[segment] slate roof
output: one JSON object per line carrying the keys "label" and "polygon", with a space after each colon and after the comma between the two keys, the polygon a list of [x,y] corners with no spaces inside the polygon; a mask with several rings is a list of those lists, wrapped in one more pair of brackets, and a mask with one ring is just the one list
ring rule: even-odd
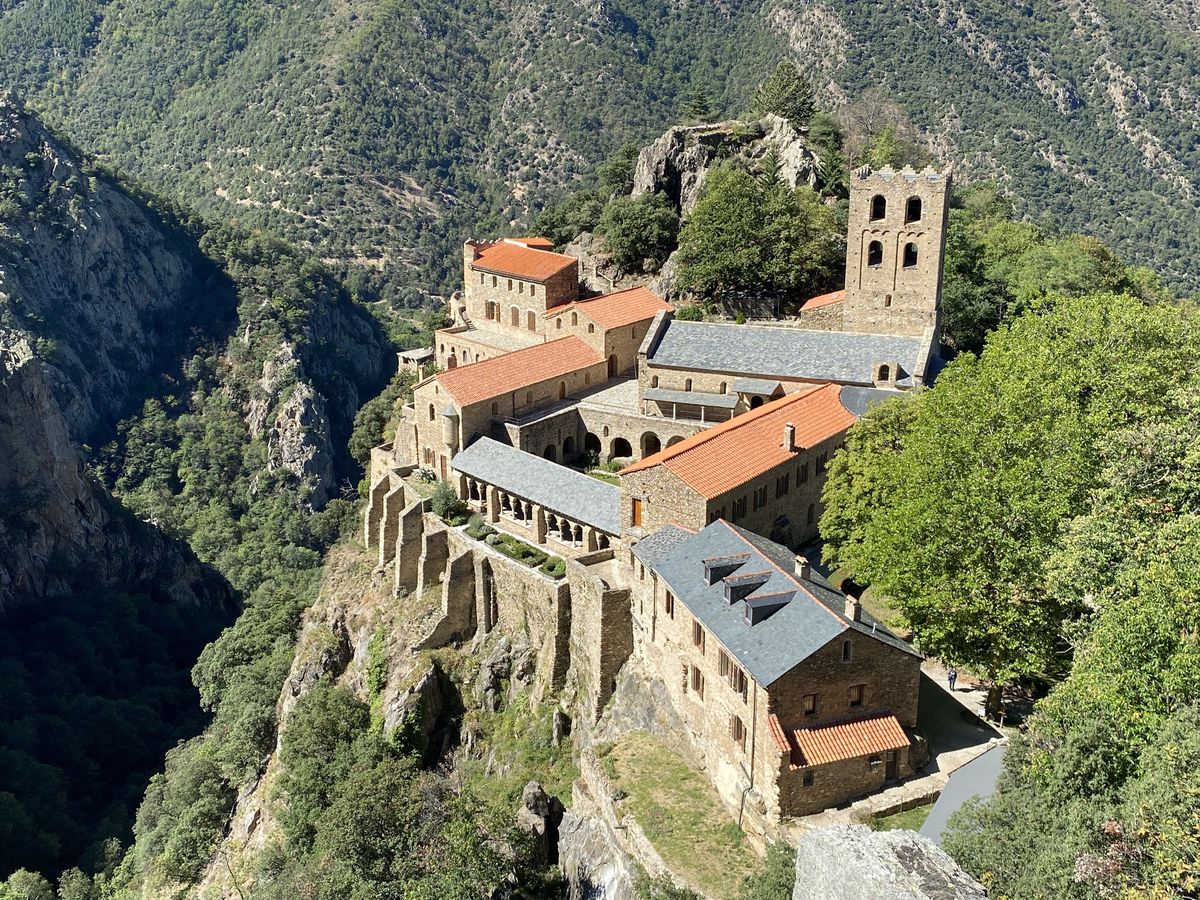
{"label": "slate roof", "polygon": [[546,317],[556,316],[573,309],[588,317],[603,329],[608,330],[641,322],[652,318],[660,312],[674,310],[668,303],[645,287],[636,287],[593,298],[575,301],[564,306],[557,306],[547,311]]}
{"label": "slate roof", "polygon": [[541,282],[569,268],[577,266],[577,260],[573,257],[552,252],[547,249],[545,239],[534,239],[529,242],[535,246],[527,246],[517,238],[494,243],[477,245],[482,248],[470,266],[474,269]]}
{"label": "slate roof", "polygon": [[811,447],[846,430],[857,418],[840,403],[839,396],[842,388],[834,383],[806,388],[796,393],[782,397],[685,439],[621,470],[620,477],[662,464],[702,497],[712,499],[789,460],[795,453],[783,448],[785,423],[794,425],[797,448]]}
{"label": "slate roof", "polygon": [[1003,768],[1005,745],[998,744],[954,771],[943,789],[920,830],[920,834],[930,839],[940,846],[945,835],[947,823],[951,815],[973,798],[989,799],[995,791]]}
{"label": "slate roof", "polygon": [[515,391],[537,383],[555,378],[604,361],[602,356],[578,337],[570,336],[553,341],[542,343],[440,373],[436,377],[439,382],[462,407]]}
{"label": "slate roof", "polygon": [[646,566],[652,568],[661,556],[689,538],[695,532],[670,524],[660,528],[649,536],[636,543],[632,549],[633,554]]}
{"label": "slate roof", "polygon": [[453,457],[451,465],[456,471],[538,504],[581,523],[595,527],[611,535],[619,534],[621,524],[619,488],[558,464],[486,437],[482,437]]}
{"label": "slate roof", "polygon": [[781,383],[776,380],[749,378],[737,378],[732,383],[732,392],[767,396],[771,396],[781,387]]}
{"label": "slate roof", "polygon": [[731,409],[735,408],[739,402],[737,395],[689,391],[679,391],[660,388],[649,388],[644,391],[643,399],[658,402],[704,406]]}
{"label": "slate roof", "polygon": [[841,401],[843,406],[857,417],[861,417],[870,407],[891,398],[898,397],[910,397],[910,394],[898,390],[860,387],[856,386],[844,386],[841,393]]}
{"label": "slate roof", "polygon": [[898,363],[901,369],[897,384],[910,385],[923,350],[924,338],[811,330],[768,326],[671,321],[665,323],[648,355],[649,362],[660,366],[701,371],[717,371],[773,378],[784,378],[868,385],[873,384],[874,366],[879,363]]}
{"label": "slate roof", "polygon": [[[767,687],[817,650],[851,629],[872,636],[905,652],[916,654],[903,642],[874,623],[856,623],[844,616],[844,596],[814,571],[809,579],[799,580],[794,573],[794,555],[787,549],[720,519],[695,534],[681,538],[673,534],[648,547],[644,546],[654,535],[639,543],[634,550],[684,605],[759,684]],[[704,561],[724,557],[745,557],[731,574],[765,573],[765,577],[747,598],[726,605],[723,580],[708,586],[704,577]],[[747,602],[764,595],[790,595],[790,599],[768,617],[751,626],[745,620]]]}

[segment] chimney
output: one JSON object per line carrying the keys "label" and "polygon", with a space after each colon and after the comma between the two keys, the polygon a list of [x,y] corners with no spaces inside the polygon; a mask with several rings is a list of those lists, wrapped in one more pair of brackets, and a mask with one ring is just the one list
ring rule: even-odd
{"label": "chimney", "polygon": [[801,580],[810,580],[812,575],[812,570],[811,565],[806,556],[800,555],[795,556],[794,573],[797,578]]}
{"label": "chimney", "polygon": [[845,617],[856,622],[861,622],[861,604],[859,600],[847,594],[845,600]]}
{"label": "chimney", "polygon": [[796,451],[795,429],[794,424],[789,422],[785,424],[784,428],[783,449],[789,452]]}

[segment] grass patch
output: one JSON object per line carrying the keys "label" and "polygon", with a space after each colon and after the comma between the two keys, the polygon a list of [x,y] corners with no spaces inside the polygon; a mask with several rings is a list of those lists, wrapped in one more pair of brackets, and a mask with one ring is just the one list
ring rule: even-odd
{"label": "grass patch", "polygon": [[620,480],[616,475],[597,469],[591,469],[586,474],[598,480],[615,485],[620,485]]}
{"label": "grass patch", "polygon": [[919,806],[884,817],[875,819],[869,824],[876,830],[884,831],[904,829],[914,831],[919,831],[931,811],[933,803]]}
{"label": "grass patch", "polygon": [[636,732],[623,739],[602,756],[607,771],[610,760],[616,786],[627,795],[621,807],[633,816],[668,866],[691,885],[716,898],[734,898],[738,896],[745,877],[761,868],[761,862],[723,806],[715,790],[703,776],[656,738],[643,732]]}
{"label": "grass patch", "polygon": [[553,745],[552,736],[554,703],[546,702],[536,711],[530,710],[528,694],[521,694],[498,713],[478,712],[475,722],[481,732],[486,749],[482,759],[466,759],[458,767],[458,771],[474,795],[502,803],[506,808],[515,809],[525,785],[531,780],[539,781],[548,794],[556,796],[566,804],[570,803],[573,784],[580,774],[573,758],[571,740],[565,737],[560,746]]}

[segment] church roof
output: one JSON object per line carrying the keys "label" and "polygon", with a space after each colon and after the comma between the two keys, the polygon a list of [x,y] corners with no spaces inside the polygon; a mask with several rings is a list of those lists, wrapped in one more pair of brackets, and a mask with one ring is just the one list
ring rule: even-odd
{"label": "church roof", "polygon": [[575,301],[565,306],[555,307],[546,313],[547,317],[556,316],[571,310],[575,310],[586,316],[603,329],[608,330],[651,319],[660,312],[673,309],[666,301],[645,287],[636,287],[596,297]]}
{"label": "church roof", "polygon": [[495,243],[480,245],[482,249],[471,264],[473,269],[539,282],[544,281],[569,268],[577,266],[577,260],[573,257],[551,252],[542,240],[534,239],[532,247],[514,238]]}
{"label": "church roof", "polygon": [[828,384],[808,388],[780,398],[685,439],[619,471],[621,477],[662,464],[701,496],[712,500],[792,458],[796,453],[783,447],[785,424],[794,425],[796,446],[800,449],[812,447],[848,429],[858,419],[840,400],[842,389],[839,385]]}
{"label": "church roof", "polygon": [[919,369],[926,342],[922,337],[839,332],[772,326],[687,322],[675,319],[665,323],[647,354],[648,362],[656,366],[762,377],[870,385],[874,383],[875,365],[883,363],[900,365],[897,384],[910,386],[912,373]]}
{"label": "church roof", "polygon": [[571,336],[535,345],[440,373],[435,377],[461,407],[505,394],[603,362],[603,357],[578,337]]}

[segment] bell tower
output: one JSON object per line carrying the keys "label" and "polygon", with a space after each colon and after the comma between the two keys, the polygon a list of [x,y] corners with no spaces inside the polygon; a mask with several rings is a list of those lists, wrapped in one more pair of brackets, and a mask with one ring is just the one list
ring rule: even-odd
{"label": "bell tower", "polygon": [[843,311],[844,331],[919,336],[930,330],[937,336],[940,331],[940,306],[951,173],[926,168],[919,173],[908,167],[898,172],[887,166],[877,171],[864,167],[851,174],[847,238],[846,295]]}

